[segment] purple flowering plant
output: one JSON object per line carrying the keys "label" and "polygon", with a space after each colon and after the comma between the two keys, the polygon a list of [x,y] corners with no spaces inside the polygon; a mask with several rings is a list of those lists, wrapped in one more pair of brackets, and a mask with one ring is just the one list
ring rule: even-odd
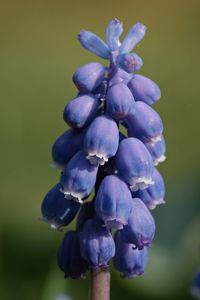
{"label": "purple flowering plant", "polygon": [[147,262],[148,250],[153,241],[155,230],[155,223],[151,212],[156,206],[164,203],[165,187],[162,176],[156,168],[159,163],[165,160],[166,145],[163,135],[163,124],[159,115],[151,106],[160,99],[161,94],[158,85],[150,79],[140,74],[135,74],[143,65],[142,58],[130,51],[143,39],[147,29],[142,23],[137,23],[130,29],[121,43],[120,38],[123,31],[123,25],[119,20],[115,19],[108,24],[106,31],[106,43],[94,33],[82,29],[78,37],[79,41],[84,48],[101,58],[109,61],[107,67],[98,62],[89,63],[79,68],[73,75],[73,81],[77,88],[77,96],[68,103],[64,109],[63,119],[71,127],[57,138],[52,148],[52,161],[61,171],[59,181],[47,194],[42,203],[42,212],[43,220],[50,224],[52,228],[59,230],[76,218],[76,228],[65,233],[64,239],[58,251],[58,265],[67,278],[79,279],[84,277],[87,270],[91,270],[92,278],[91,299],[109,299],[109,263],[113,257],[114,267],[120,272],[123,277],[132,278],[143,274]]}

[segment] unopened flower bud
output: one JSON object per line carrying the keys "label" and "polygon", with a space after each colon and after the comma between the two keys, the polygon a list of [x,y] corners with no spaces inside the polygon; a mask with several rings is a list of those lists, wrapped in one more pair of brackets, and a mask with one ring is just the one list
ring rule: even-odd
{"label": "unopened flower bud", "polygon": [[153,209],[158,205],[163,204],[165,203],[164,199],[165,193],[165,188],[164,181],[161,174],[159,173],[157,169],[154,169],[153,176],[152,174],[152,179],[154,183],[147,188],[143,190],[138,190],[138,191],[133,193],[133,197],[136,197],[141,199],[149,209]]}
{"label": "unopened flower bud", "polygon": [[80,234],[80,238],[81,254],[83,258],[87,261],[90,267],[95,268],[99,267],[100,268],[104,268],[108,266],[108,263],[111,258],[115,255],[115,245],[111,232],[97,220],[95,219],[91,219],[85,222],[83,229]]}
{"label": "unopened flower bud", "polygon": [[62,191],[64,194],[66,199],[74,200],[74,201],[82,203],[82,200],[90,194],[95,184],[98,167],[90,164],[90,163],[85,157],[85,153],[82,151],[80,151],[76,154],[75,154],[66,166],[62,177],[62,185],[63,187]]}
{"label": "unopened flower bud", "polygon": [[126,277],[129,279],[142,275],[146,266],[148,259],[148,251],[146,247],[145,247],[141,250],[135,249],[135,248],[134,244],[124,243],[120,236],[120,232],[119,230],[116,234],[115,238],[116,248],[116,253],[114,259],[114,265],[117,270],[122,273],[122,277]]}
{"label": "unopened flower bud", "polygon": [[120,45],[120,41],[119,39],[123,31],[123,26],[122,22],[116,19],[114,19],[109,23],[107,28],[106,31],[106,40],[109,47],[111,51],[114,51],[118,49]]}
{"label": "unopened flower bud", "polygon": [[154,142],[152,141],[145,143],[146,148],[147,148],[151,155],[154,162],[155,167],[156,166],[161,162],[165,161],[166,157],[165,155],[166,149],[165,139],[164,139],[163,135],[159,138],[161,139]]}
{"label": "unopened flower bud", "polygon": [[152,177],[153,172],[154,168],[152,158],[149,152],[141,141],[135,138],[127,138],[121,141],[116,155],[116,166],[120,176],[121,176],[130,187],[131,191],[135,191],[139,189],[143,189],[147,187],[151,184],[153,184]]}
{"label": "unopened flower bud", "polygon": [[132,79],[128,84],[128,86],[133,94],[135,101],[142,101],[149,105],[151,105],[158,101],[160,99],[161,95],[160,89],[156,83],[150,79],[142,75],[137,74],[135,75],[134,75]]}
{"label": "unopened flower bud", "polygon": [[99,103],[98,99],[91,94],[86,94],[78,97],[72,100],[66,105],[63,116],[64,120],[69,124],[69,126],[76,128],[81,128],[84,126],[88,125],[95,117],[97,113],[98,109]]}
{"label": "unopened flower bud", "polygon": [[63,168],[68,162],[77,152],[81,150],[83,146],[83,142],[85,131],[80,131],[73,129],[69,129],[57,138],[52,147],[52,155],[53,165],[59,166],[59,167]]}
{"label": "unopened flower bud", "polygon": [[87,269],[87,264],[83,259],[81,256],[80,250],[80,246],[79,235],[77,232],[71,230],[66,233],[61,245],[58,251],[57,256],[57,261],[60,268],[64,273],[65,274],[65,278],[69,278],[76,279],[83,278],[85,273]]}
{"label": "unopened flower bud", "polygon": [[78,36],[78,38],[82,46],[87,50],[104,59],[109,59],[110,53],[109,54],[109,49],[105,42],[99,37],[93,33],[85,30],[81,30]]}
{"label": "unopened flower bud", "polygon": [[143,202],[138,198],[133,198],[132,201],[132,210],[131,214],[129,218],[128,225],[124,226],[124,227],[120,232],[121,239],[126,243],[134,244],[136,249],[137,248],[140,250],[144,248],[146,246],[150,246],[152,243],[154,237],[155,231],[155,223],[153,218],[150,212]]}
{"label": "unopened flower bud", "polygon": [[90,125],[86,133],[84,140],[84,149],[87,154],[87,158],[91,164],[98,164],[102,165],[107,162],[109,158],[114,156],[116,154],[119,142],[119,135],[118,128],[116,122],[107,116],[105,114],[94,119]]}
{"label": "unopened flower bud", "polygon": [[115,84],[110,87],[109,87],[108,91],[106,95],[106,110],[108,114],[116,120],[122,120],[130,115],[134,115],[135,113],[135,102],[133,97],[132,94],[127,86],[123,83],[117,83],[119,84]]}
{"label": "unopened flower bud", "polygon": [[76,86],[79,90],[79,91],[83,93],[87,93],[92,91],[94,90],[100,85],[104,78],[105,73],[105,69],[103,65],[97,62],[91,62],[93,63],[89,63],[81,67],[75,72],[73,76],[73,80]]}
{"label": "unopened flower bud", "polygon": [[139,139],[144,142],[155,142],[159,140],[161,140],[161,136],[163,131],[163,126],[162,121],[158,113],[148,105],[141,101],[137,101],[135,105],[136,111],[134,115],[129,116],[126,120],[128,127],[128,136],[131,137],[135,137]]}
{"label": "unopened flower bud", "polygon": [[126,184],[118,177],[114,175],[110,175],[105,177],[102,181],[95,199],[95,210],[97,215],[105,224],[107,228],[113,228],[120,229],[128,223],[128,219],[131,213],[132,207],[132,200],[131,193]]}
{"label": "unopened flower bud", "polygon": [[129,31],[126,36],[124,40],[121,45],[120,49],[120,53],[127,53],[131,51],[143,38],[146,32],[146,26],[141,23],[136,23]]}
{"label": "unopened flower bud", "polygon": [[80,207],[80,204],[73,201],[72,201],[65,199],[64,195],[60,192],[61,185],[57,184],[48,192],[43,201],[42,204],[41,208],[42,212],[42,220],[50,224],[53,229],[59,229],[60,227],[68,225],[74,218],[76,215]]}
{"label": "unopened flower bud", "polygon": [[136,71],[140,70],[141,66],[142,68],[143,63],[142,59],[135,53],[128,53],[124,54],[118,55],[116,61],[118,66],[128,73],[132,73]]}

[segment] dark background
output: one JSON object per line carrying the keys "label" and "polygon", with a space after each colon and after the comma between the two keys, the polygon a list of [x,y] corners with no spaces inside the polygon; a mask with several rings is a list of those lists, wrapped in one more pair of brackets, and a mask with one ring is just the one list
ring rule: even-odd
{"label": "dark background", "polygon": [[1,123],[0,206],[0,299],[55,300],[55,295],[65,292],[74,300],[87,299],[88,281],[64,281],[63,275],[56,266],[56,250],[64,234],[55,232],[38,220],[40,216],[40,204],[44,195],[57,180],[59,171],[50,168],[51,158],[50,151],[53,140],[67,128],[62,119],[62,112],[66,103],[76,95],[76,90],[71,81],[71,77],[76,68],[97,58],[81,48],[76,37],[81,28],[93,31],[103,37],[108,22],[116,17],[124,22],[125,33],[137,20],[148,26],[147,38],[134,50],[145,59],[141,73],[153,79],[160,85],[163,99],[154,106],[163,118],[165,129],[164,133],[167,141],[167,161],[159,168],[164,176],[167,190],[166,198],[167,204],[156,209],[154,213],[157,224],[157,231],[155,241],[150,251],[149,263],[145,275],[134,280],[124,280],[113,270],[111,299],[152,299],[156,300],[191,299],[188,291],[194,274],[200,263],[200,198],[199,176],[200,166],[199,120],[200,116],[200,62],[199,58],[200,48],[200,0],[136,1],[88,1],[78,1],[10,0],[1,2],[0,20],[1,30],[0,65]]}

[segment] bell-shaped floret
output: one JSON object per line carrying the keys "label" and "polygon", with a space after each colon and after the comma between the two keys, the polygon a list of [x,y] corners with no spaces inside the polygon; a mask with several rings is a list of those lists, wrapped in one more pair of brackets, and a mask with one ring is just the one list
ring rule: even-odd
{"label": "bell-shaped floret", "polygon": [[120,232],[121,239],[126,243],[134,244],[136,249],[137,248],[140,250],[144,248],[146,246],[150,246],[152,243],[154,237],[155,231],[155,223],[153,218],[149,210],[143,202],[143,201],[138,198],[133,198],[132,201],[132,211],[128,221],[128,223]]}
{"label": "bell-shaped floret", "polygon": [[91,164],[98,164],[102,165],[107,162],[109,158],[114,156],[116,154],[119,142],[119,135],[118,128],[116,122],[107,116],[105,114],[94,119],[94,121],[90,125],[85,135],[84,142],[84,149],[87,154],[87,158]]}
{"label": "bell-shaped floret", "polygon": [[126,277],[129,279],[142,275],[147,264],[148,258],[148,251],[146,247],[141,250],[135,249],[135,245],[126,243],[123,242],[120,235],[120,231],[118,231],[115,237],[116,251],[114,259],[114,265],[117,270],[122,273],[122,277]]}
{"label": "bell-shaped floret", "polygon": [[73,81],[80,92],[85,93],[91,92],[92,91],[96,89],[101,83],[104,79],[105,71],[105,69],[103,65],[97,62],[91,62],[93,63],[89,63],[81,67],[74,73],[73,77]]}
{"label": "bell-shaped floret", "polygon": [[111,258],[115,255],[115,245],[111,232],[96,219],[91,219],[86,221],[84,225],[83,229],[80,233],[80,238],[81,254],[83,258],[87,261],[90,267],[95,268],[104,268],[108,266],[108,263]]}
{"label": "bell-shaped floret", "polygon": [[162,121],[158,113],[148,105],[143,102],[139,101],[135,104],[136,111],[134,115],[129,116],[126,120],[126,121],[128,128],[128,136],[131,137],[135,137],[139,139],[144,142],[155,142],[159,140],[161,140],[161,136],[163,131],[163,126]]}
{"label": "bell-shaped floret", "polygon": [[124,54],[118,55],[116,59],[117,65],[125,71],[125,72],[132,73],[136,71],[140,70],[143,64],[143,60],[135,53],[126,53]]}
{"label": "bell-shaped floret", "polygon": [[97,113],[99,104],[99,100],[94,96],[91,94],[86,94],[78,97],[70,101],[66,106],[63,115],[64,120],[68,123],[69,126],[76,128],[81,128],[84,126],[88,125],[95,117]]}
{"label": "bell-shaped floret", "polygon": [[150,153],[153,159],[154,163],[155,167],[156,166],[161,162],[165,161],[166,157],[165,155],[166,149],[166,145],[165,140],[163,136],[164,135],[162,135],[160,140],[153,142],[149,142],[145,143],[145,145]]}
{"label": "bell-shaped floret", "polygon": [[78,36],[78,38],[82,46],[87,50],[104,59],[109,59],[110,54],[109,49],[105,42],[99,37],[93,33],[85,30],[81,30]]}
{"label": "bell-shaped floret", "polygon": [[85,133],[85,130],[81,131],[80,131],[73,129],[69,129],[60,136],[57,138],[52,147],[52,155],[53,165],[63,168],[68,162],[76,153],[82,149],[83,145],[83,141]]}
{"label": "bell-shaped floret", "polygon": [[142,40],[145,35],[146,31],[146,26],[141,23],[136,23],[129,31],[126,36],[124,40],[121,45],[120,49],[120,53],[126,53],[131,52],[134,47]]}
{"label": "bell-shaped floret", "polygon": [[165,186],[164,181],[162,175],[157,171],[159,170],[155,169],[154,170],[152,177],[154,184],[143,190],[138,190],[138,191],[133,193],[133,197],[136,197],[141,199],[149,209],[153,209],[158,205],[163,204],[165,203],[164,199],[165,195]]}
{"label": "bell-shaped floret", "polygon": [[128,83],[128,87],[129,87],[135,99],[135,101],[142,101],[149,105],[151,105],[158,101],[160,99],[161,95],[160,89],[158,85],[155,82],[148,78],[142,75],[137,74],[133,76],[132,80]]}
{"label": "bell-shaped floret", "polygon": [[153,184],[152,177],[153,172],[154,168],[152,158],[149,152],[141,141],[135,138],[127,138],[121,141],[116,155],[116,166],[119,174],[130,187],[131,191],[135,191],[139,189],[143,189],[147,187],[151,184]]}
{"label": "bell-shaped floret", "polygon": [[65,275],[65,278],[70,278],[75,279],[84,278],[84,273],[86,272],[87,268],[87,264],[82,257],[80,252],[80,248],[79,235],[77,232],[71,230],[66,233],[62,242],[58,250],[57,257],[57,259],[58,265]]}
{"label": "bell-shaped floret", "polygon": [[76,154],[75,154],[66,166],[62,177],[62,191],[64,194],[66,199],[71,199],[77,202],[83,203],[82,202],[82,200],[90,194],[95,184],[98,167],[90,164],[90,163],[85,157],[85,153],[82,151],[80,151]]}
{"label": "bell-shaped floret", "polygon": [[135,113],[135,102],[133,97],[132,94],[127,86],[123,83],[117,83],[119,84],[115,84],[110,87],[109,88],[106,97],[106,111],[110,116],[116,120],[122,120],[129,116],[130,115],[134,115]]}
{"label": "bell-shaped floret", "polygon": [[60,227],[68,225],[74,218],[76,215],[80,207],[80,204],[73,201],[72,201],[65,199],[64,195],[60,191],[61,186],[60,183],[56,185],[47,193],[47,194],[44,199],[41,206],[42,216],[42,220],[50,224],[53,229],[59,229]]}
{"label": "bell-shaped floret", "polygon": [[123,31],[123,26],[122,22],[116,19],[114,19],[109,23],[107,28],[106,31],[106,40],[109,47],[111,51],[115,51],[119,48],[120,44],[120,40],[119,40],[121,35]]}
{"label": "bell-shaped floret", "polygon": [[132,207],[132,198],[131,193],[128,187],[125,182],[121,180],[118,176],[113,175],[109,175],[104,178],[101,183],[97,194],[95,200],[95,210],[97,215],[105,224],[107,228],[113,228],[120,229],[128,223],[128,219],[130,215]]}

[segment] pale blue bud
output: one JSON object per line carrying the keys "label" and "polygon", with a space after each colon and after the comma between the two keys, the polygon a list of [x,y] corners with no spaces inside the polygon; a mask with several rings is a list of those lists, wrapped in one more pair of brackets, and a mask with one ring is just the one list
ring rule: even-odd
{"label": "pale blue bud", "polygon": [[136,71],[140,70],[143,64],[143,60],[135,53],[125,53],[127,54],[122,54],[117,56],[116,61],[117,65],[125,71],[129,73],[132,73]]}
{"label": "pale blue bud", "polygon": [[163,204],[165,203],[164,199],[165,195],[165,186],[164,181],[161,174],[159,173],[157,169],[154,169],[153,176],[152,174],[152,179],[154,183],[147,188],[143,190],[138,190],[137,192],[133,192],[133,197],[136,198],[140,198],[145,204],[148,208],[152,210],[152,209],[156,208],[157,205]]}
{"label": "pale blue bud", "polygon": [[91,219],[86,221],[82,230],[80,233],[80,238],[81,254],[83,258],[87,261],[90,267],[95,268],[104,268],[108,266],[108,263],[111,258],[115,255],[115,245],[111,232],[97,220],[95,219]]}
{"label": "pale blue bud", "polygon": [[129,31],[126,36],[120,48],[120,53],[127,53],[131,51],[143,38],[146,32],[146,26],[141,23],[136,23]]}
{"label": "pale blue bud", "polygon": [[131,191],[135,191],[139,189],[144,189],[153,183],[152,178],[153,171],[154,169],[152,157],[147,149],[141,141],[135,138],[124,138],[120,143],[116,156],[116,166],[120,176],[122,177],[127,184],[129,184]]}
{"label": "pale blue bud", "polygon": [[95,184],[98,167],[90,164],[90,162],[85,158],[85,154],[83,151],[79,151],[76,155],[74,155],[65,168],[64,171],[62,178],[62,183],[63,189],[61,190],[64,194],[66,199],[71,199],[77,202],[83,203],[82,202],[82,200],[90,194]]}
{"label": "pale blue bud", "polygon": [[126,277],[129,279],[134,278],[143,274],[148,260],[148,252],[146,247],[145,247],[141,250],[135,249],[135,245],[127,243],[124,243],[120,236],[120,232],[119,230],[116,234],[115,238],[116,248],[116,253],[114,259],[114,265],[117,270],[122,273],[122,277]]}
{"label": "pale blue bud", "polygon": [[106,40],[109,47],[111,51],[114,51],[118,49],[120,45],[120,41],[119,39],[123,31],[123,26],[122,22],[116,19],[113,19],[109,24],[106,30]]}
{"label": "pale blue bud", "polygon": [[116,122],[107,116],[103,115],[94,119],[94,120],[90,125],[86,133],[84,140],[84,149],[87,154],[87,159],[93,164],[98,164],[102,165],[109,160],[108,159],[112,157],[116,154],[119,142],[119,135],[118,128]]}
{"label": "pale blue bud", "polygon": [[114,175],[111,175],[104,178],[101,183],[95,199],[95,210],[97,215],[105,224],[109,228],[113,228],[120,229],[128,223],[128,219],[130,215],[132,207],[132,200],[131,193],[126,183],[122,181],[119,177]]}
{"label": "pale blue bud", "polygon": [[115,84],[110,87],[109,88],[106,97],[106,110],[109,115],[116,120],[122,120],[129,116],[130,115],[134,115],[135,113],[135,102],[133,97],[132,94],[127,86],[123,83],[117,83],[119,84]]}
{"label": "pale blue bud", "polygon": [[135,101],[142,101],[149,105],[151,105],[158,101],[159,100],[161,96],[161,92],[159,87],[155,82],[148,78],[142,75],[137,74],[135,75],[134,75],[132,79],[129,81],[128,86],[130,89],[135,99]]}
{"label": "pale blue bud", "polygon": [[63,115],[64,120],[72,127],[77,128],[81,128],[84,126],[88,125],[95,117],[97,113],[99,104],[99,100],[91,94],[84,94],[86,95],[81,95],[78,97],[70,101],[66,106]]}
{"label": "pale blue bud", "polygon": [[86,93],[90,92],[94,90],[101,84],[104,79],[105,71],[105,69],[103,65],[97,62],[91,62],[93,63],[89,63],[81,67],[74,73],[73,77],[73,81],[80,92],[85,93]]}
{"label": "pale blue bud", "polygon": [[87,50],[104,59],[109,59],[110,53],[109,54],[109,49],[108,47],[103,40],[93,33],[88,31],[82,30],[81,30],[78,36],[78,38],[82,46]]}
{"label": "pale blue bud", "polygon": [[135,105],[136,111],[134,115],[130,115],[126,120],[126,122],[128,126],[128,136],[131,137],[135,137],[139,139],[144,142],[155,142],[162,139],[161,138],[163,130],[163,126],[162,121],[158,113],[152,108],[148,105],[141,101],[139,101],[135,103]]}
{"label": "pale blue bud", "polygon": [[132,211],[128,221],[128,225],[124,226],[122,230],[120,230],[120,235],[122,240],[126,243],[134,244],[136,249],[137,248],[140,250],[144,248],[146,246],[151,246],[154,237],[155,231],[155,223],[153,218],[149,210],[143,202],[143,201],[138,198],[133,198],[132,201]]}

